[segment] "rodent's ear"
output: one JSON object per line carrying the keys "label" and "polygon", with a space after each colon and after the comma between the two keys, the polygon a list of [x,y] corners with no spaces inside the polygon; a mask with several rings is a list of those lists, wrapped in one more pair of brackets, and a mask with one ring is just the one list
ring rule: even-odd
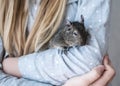
{"label": "rodent's ear", "polygon": [[84,17],[85,16],[81,15],[81,23],[85,24],[84,23]]}
{"label": "rodent's ear", "polygon": [[66,20],[66,23],[65,24],[69,26],[71,26],[71,20],[70,22],[67,18]]}

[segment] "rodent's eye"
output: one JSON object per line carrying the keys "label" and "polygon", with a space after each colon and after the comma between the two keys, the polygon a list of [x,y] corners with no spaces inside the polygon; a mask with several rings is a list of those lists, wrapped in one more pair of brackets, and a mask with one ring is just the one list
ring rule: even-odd
{"label": "rodent's eye", "polygon": [[70,31],[71,29],[72,28],[68,28],[67,31]]}
{"label": "rodent's eye", "polygon": [[79,34],[75,31],[74,33],[73,31],[73,35],[76,36]]}
{"label": "rodent's eye", "polygon": [[71,27],[66,27],[66,32],[69,32],[73,29]]}

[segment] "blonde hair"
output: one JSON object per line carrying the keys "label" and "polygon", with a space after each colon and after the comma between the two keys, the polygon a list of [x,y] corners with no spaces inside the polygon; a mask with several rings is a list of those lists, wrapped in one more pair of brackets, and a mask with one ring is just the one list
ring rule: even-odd
{"label": "blonde hair", "polygon": [[31,31],[27,37],[26,33],[27,23],[28,18],[29,0],[0,0],[0,18],[1,16],[0,23],[0,34],[3,40],[3,43],[6,51],[12,56],[19,56],[34,52],[35,51],[37,51],[41,49],[44,49],[46,45],[50,39],[55,33],[58,29],[59,25],[60,25],[63,18],[66,5],[67,1],[68,0],[41,0],[41,2],[38,8],[37,15],[35,19],[35,21],[31,29]]}

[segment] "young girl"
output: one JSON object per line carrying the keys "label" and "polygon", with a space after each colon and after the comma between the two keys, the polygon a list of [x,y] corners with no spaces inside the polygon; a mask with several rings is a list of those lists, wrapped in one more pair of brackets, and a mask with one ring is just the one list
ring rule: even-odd
{"label": "young girl", "polygon": [[[1,39],[2,37],[4,47],[6,52],[8,53],[9,57],[17,57],[15,58],[8,58],[3,61],[3,68],[5,72],[19,77],[23,76],[22,77],[42,82],[47,83],[49,83],[53,85],[62,85],[70,78],[75,76],[82,75],[94,68],[95,66],[100,65],[102,61],[102,57],[105,55],[106,51],[106,35],[105,33],[106,27],[105,25],[107,21],[109,12],[109,0],[102,0],[98,1],[94,0],[90,1],[84,0],[42,0],[37,2],[34,9],[32,5],[31,6],[32,1],[28,0],[22,1],[24,0],[6,0],[2,1],[2,0],[0,2],[0,11],[1,9],[0,15],[2,16],[0,22],[0,27]],[[89,45],[88,45],[81,47],[74,47],[69,50],[67,55],[63,52],[61,50],[53,49],[49,49],[45,51],[41,52],[34,52],[38,50],[45,48],[46,45],[47,47],[48,42],[52,36],[53,36],[60,26],[64,23],[65,19],[69,19],[71,21],[80,21],[80,18],[81,14],[84,15],[86,28],[91,28],[91,37]]]}

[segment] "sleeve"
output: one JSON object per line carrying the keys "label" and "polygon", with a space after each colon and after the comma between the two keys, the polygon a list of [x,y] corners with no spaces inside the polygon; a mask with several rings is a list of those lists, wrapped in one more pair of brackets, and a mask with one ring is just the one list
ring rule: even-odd
{"label": "sleeve", "polygon": [[110,8],[110,0],[90,0],[92,1],[86,0],[78,0],[78,11],[77,11],[75,20],[77,20],[79,21],[81,14],[85,17],[85,24],[89,31],[90,31],[91,37],[88,45],[80,47],[81,46],[70,48],[68,52],[66,53],[63,51],[56,49],[49,49],[45,51],[31,54],[20,57],[19,59],[18,66],[19,64],[19,69],[23,77],[34,80],[39,81],[50,83],[54,85],[59,85],[63,84],[66,80],[72,77],[79,76],[77,75],[82,75],[89,71],[94,67],[101,64],[102,62],[103,57],[105,54],[107,50],[107,40],[108,38],[106,32],[107,34],[107,25]]}
{"label": "sleeve", "polygon": [[[5,74],[2,70],[1,64],[2,60],[2,58],[4,57],[0,56],[0,86],[33,86],[34,83],[34,86],[52,86],[52,85],[45,83],[35,81],[27,79],[21,78],[18,79],[17,77],[11,76],[7,74]],[[0,55],[2,55],[3,46],[2,41],[0,36]]]}
{"label": "sleeve", "polygon": [[16,77],[5,74],[1,69],[0,72],[0,86],[34,86],[32,85],[37,86],[54,86],[46,83],[34,81],[29,79],[21,78],[19,79]]}

